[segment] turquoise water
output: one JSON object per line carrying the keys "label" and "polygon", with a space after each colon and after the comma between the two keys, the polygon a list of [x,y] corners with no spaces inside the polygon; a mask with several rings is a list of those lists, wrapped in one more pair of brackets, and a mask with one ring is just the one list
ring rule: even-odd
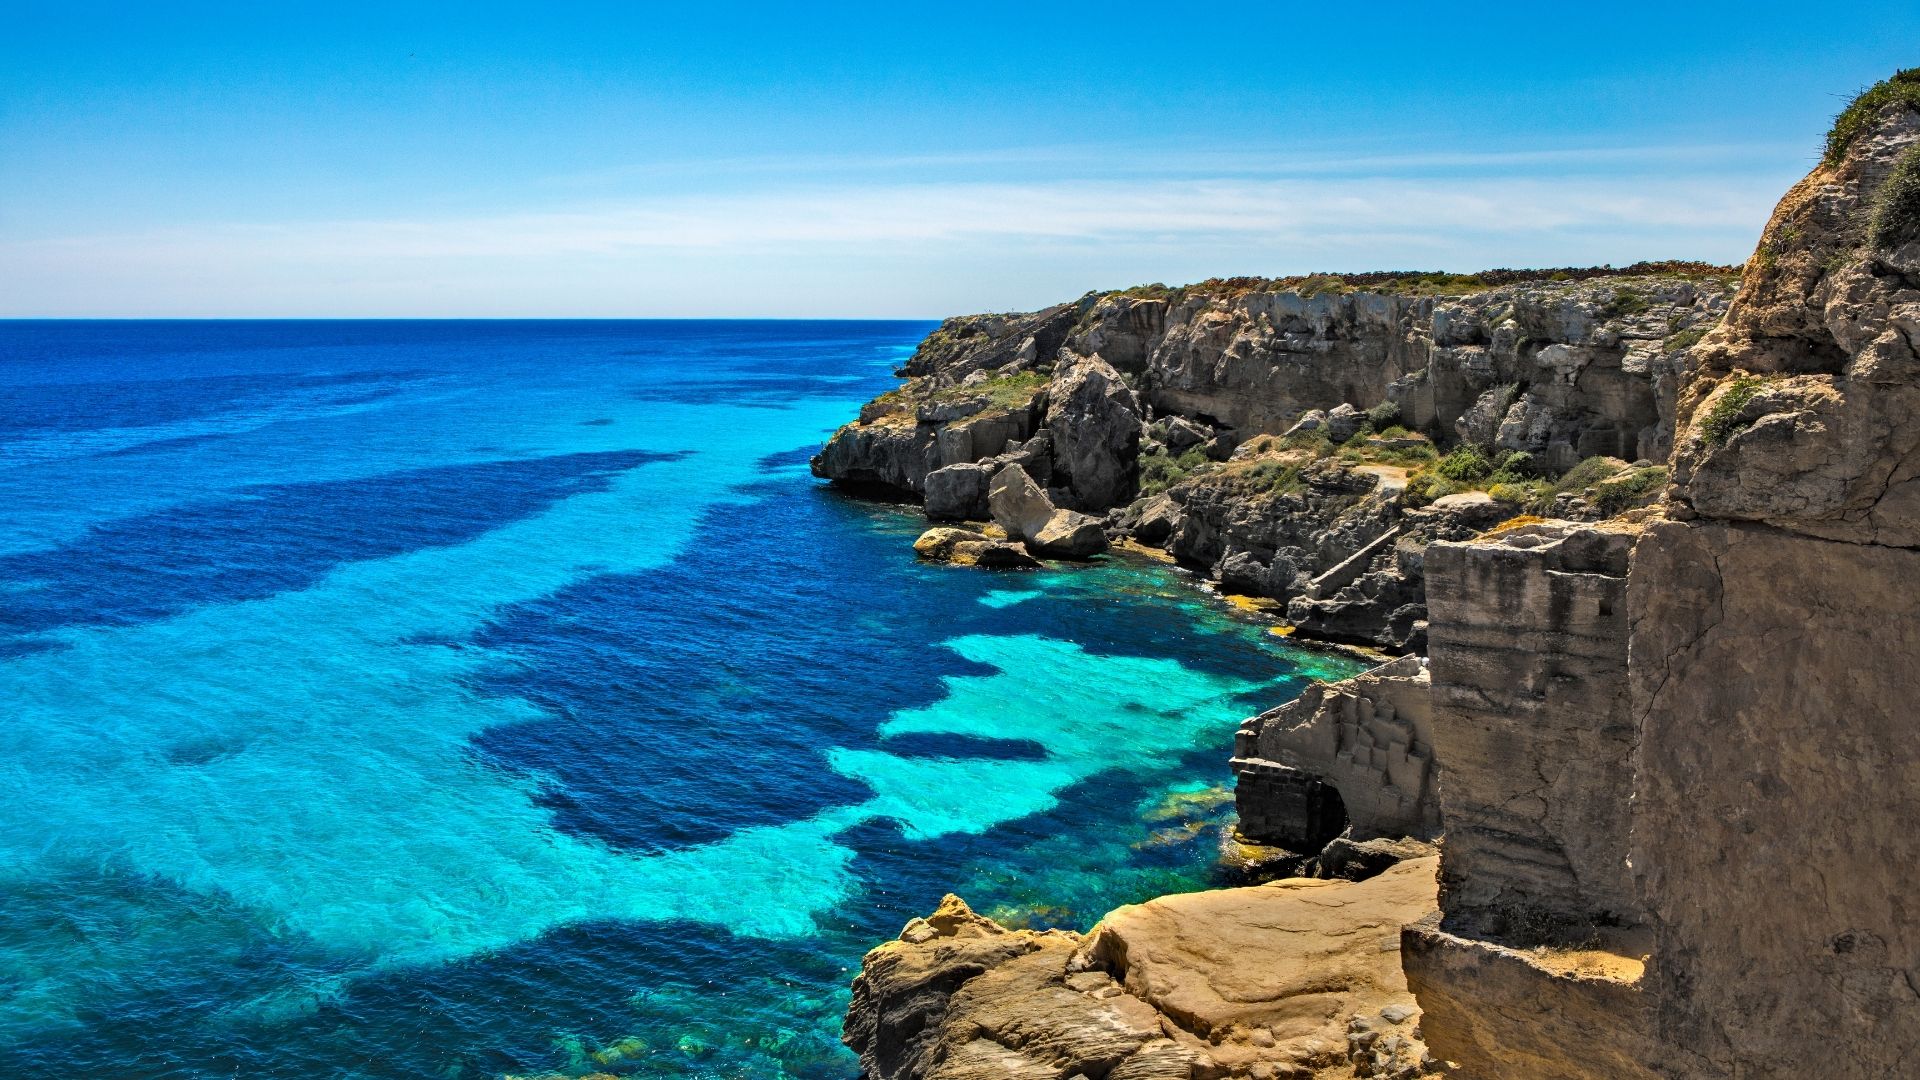
{"label": "turquoise water", "polygon": [[916,564],[912,515],[839,496],[806,475],[807,452],[890,378],[924,323],[0,323],[0,703],[0,1055],[18,1075],[447,1077],[574,1076],[848,1077],[854,1068],[836,1041],[847,981],[862,951],[953,890],[1012,922],[1083,927],[1113,905],[1206,883],[1216,852],[1233,721],[1349,665],[1287,647],[1148,565],[1000,575]]}

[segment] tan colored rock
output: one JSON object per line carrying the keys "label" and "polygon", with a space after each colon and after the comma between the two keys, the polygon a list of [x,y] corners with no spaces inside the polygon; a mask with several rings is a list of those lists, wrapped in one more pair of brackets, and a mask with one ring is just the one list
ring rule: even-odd
{"label": "tan colored rock", "polygon": [[1137,452],[1144,427],[1140,407],[1115,368],[1099,356],[1064,358],[1049,387],[1046,426],[1053,438],[1053,471],[1057,482],[1064,482],[1073,506],[1085,510],[1101,511],[1131,499],[1135,493]]}
{"label": "tan colored rock", "polygon": [[1104,552],[1108,545],[1101,519],[1072,511],[1057,510],[1049,518],[1045,525],[1027,540],[1028,551],[1047,557],[1069,559],[1085,559]]}
{"label": "tan colored rock", "polygon": [[955,527],[934,527],[924,531],[913,544],[914,551],[921,557],[936,561],[946,561],[952,559],[956,545],[968,542],[983,542],[989,539],[977,530]]}
{"label": "tan colored rock", "polygon": [[[1432,789],[1431,681],[1420,658],[1405,657],[1338,683],[1312,685],[1295,700],[1242,722],[1231,766],[1236,776],[1236,802],[1242,835],[1256,842],[1276,845],[1310,854],[1350,827],[1352,839],[1437,835],[1440,823],[1439,801]],[[1337,799],[1327,799],[1326,786],[1337,792]]]}
{"label": "tan colored rock", "polygon": [[1020,465],[1009,464],[1004,466],[993,476],[989,491],[989,505],[995,522],[1003,528],[1010,539],[1019,540],[1038,535],[1049,523],[1056,510],[1047,495]]}
{"label": "tan colored rock", "polygon": [[1255,887],[1171,896],[1119,909],[1086,936],[1006,930],[978,917],[951,896],[931,918],[910,923],[900,938],[869,953],[856,984],[845,1035],[871,1080],[971,1080],[1100,1076],[1115,1080],[1191,1080],[1196,1077],[1409,1077],[1420,1074],[1425,1051],[1417,1036],[1419,1015],[1398,968],[1399,927],[1429,913],[1433,907],[1435,859],[1403,863],[1363,883],[1296,878]]}

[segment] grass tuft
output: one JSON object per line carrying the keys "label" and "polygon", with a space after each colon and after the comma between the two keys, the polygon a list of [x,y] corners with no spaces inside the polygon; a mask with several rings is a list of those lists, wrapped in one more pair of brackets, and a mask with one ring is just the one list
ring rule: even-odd
{"label": "grass tuft", "polygon": [[1892,103],[1901,103],[1916,111],[1920,111],[1920,67],[1898,70],[1893,76],[1874,85],[1856,97],[1836,118],[1828,134],[1824,161],[1828,164],[1837,164],[1855,140],[1869,129],[1885,106]]}
{"label": "grass tuft", "polygon": [[1750,421],[1742,421],[1739,416],[1746,406],[1766,386],[1766,380],[1755,376],[1743,375],[1736,377],[1728,388],[1719,395],[1700,426],[1700,437],[1707,446],[1721,446],[1735,434],[1751,425]]}

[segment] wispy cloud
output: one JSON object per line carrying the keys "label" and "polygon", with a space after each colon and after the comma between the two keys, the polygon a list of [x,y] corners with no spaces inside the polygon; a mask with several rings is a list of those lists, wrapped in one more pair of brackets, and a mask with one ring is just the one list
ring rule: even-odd
{"label": "wispy cloud", "polygon": [[952,295],[926,294],[914,306],[926,313],[1007,300],[982,294],[967,269],[1001,258],[1009,269],[998,280],[1049,291],[1026,299],[1035,304],[1113,279],[1068,281],[1096,266],[1167,268],[1149,276],[1176,281],[1182,269],[1218,260],[1211,272],[1287,272],[1324,267],[1475,266],[1538,260],[1540,251],[1553,263],[1692,256],[1738,259],[1783,186],[1782,177],[1644,169],[1621,175],[1513,178],[1485,176],[1125,178],[971,182],[817,183],[797,178],[749,191],[557,203],[543,210],[446,218],[214,223],[0,244],[0,303],[23,315],[50,306],[89,276],[118,292],[149,280],[153,295],[197,294],[199,312],[228,310],[222,299],[250,308],[279,282],[287,311],[311,311],[293,285],[354,292],[380,280],[390,307],[412,298],[422,313],[438,313],[446,298],[427,275],[480,285],[483,303],[550,293],[558,276],[580,276],[583,296],[618,297],[611,283],[625,281],[632,296],[683,295],[705,276],[711,291],[730,281],[806,284],[831,265],[850,296],[859,296],[861,265],[887,276],[903,261],[954,267]]}

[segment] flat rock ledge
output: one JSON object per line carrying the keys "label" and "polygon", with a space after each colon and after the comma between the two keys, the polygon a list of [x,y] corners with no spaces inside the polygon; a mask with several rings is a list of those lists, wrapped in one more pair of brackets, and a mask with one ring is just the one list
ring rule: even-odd
{"label": "flat rock ledge", "polygon": [[976,913],[950,894],[929,917],[908,922],[899,938],[869,951],[855,985],[844,1034],[870,1080],[1182,1080],[1375,1077],[1402,1080],[1441,1071],[1420,1040],[1419,1011],[1400,968],[1401,929],[1435,910],[1437,858],[1403,862],[1364,882],[1295,878],[1258,886],[1169,896],[1115,910],[1088,934],[1010,930]]}

